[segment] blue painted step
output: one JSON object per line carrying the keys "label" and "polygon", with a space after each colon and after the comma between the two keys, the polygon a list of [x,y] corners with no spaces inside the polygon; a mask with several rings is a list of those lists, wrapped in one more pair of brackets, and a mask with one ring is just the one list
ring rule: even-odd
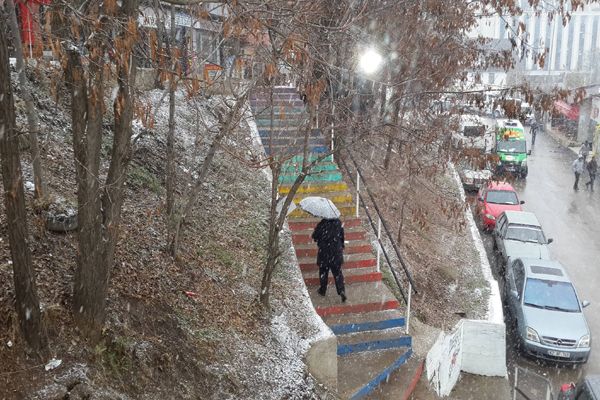
{"label": "blue painted step", "polygon": [[412,343],[412,339],[409,335],[396,338],[357,343],[338,345],[337,352],[338,356],[344,356],[352,353],[381,350],[402,347],[411,347]]}
{"label": "blue painted step", "polygon": [[[275,137],[277,136],[281,137],[298,136],[298,129],[280,129],[276,128],[272,130],[268,129],[262,128],[258,130],[258,134],[262,137],[267,137],[271,136]],[[309,137],[324,137],[319,129],[314,129],[310,132]],[[304,137],[304,131],[302,131],[302,137]]]}
{"label": "blue painted step", "polygon": [[[289,148],[281,147],[274,147],[273,155],[283,154],[290,155],[294,154],[299,155],[303,154],[303,150],[302,146],[298,146],[294,147],[287,147]],[[324,146],[315,146],[313,147],[309,147],[309,153],[320,154],[329,152],[329,148]],[[271,155],[271,151],[269,150],[269,146],[265,146],[265,151],[267,155]]]}
{"label": "blue painted step", "polygon": [[272,120],[270,119],[255,119],[256,125],[261,128],[266,127],[298,127],[302,125],[307,125],[309,120],[305,118],[301,118],[295,119],[297,118],[276,119]]}
{"label": "blue painted step", "polygon": [[[277,146],[304,146],[304,138],[299,137],[291,139],[289,138],[280,138],[272,137],[274,138],[265,137],[261,137],[262,142],[265,147],[270,145]],[[320,138],[312,138],[308,140],[308,146],[326,146],[324,139]]]}
{"label": "blue painted step", "polygon": [[369,331],[389,329],[401,327],[405,326],[405,318],[398,318],[385,320],[381,321],[373,321],[361,323],[339,324],[330,326],[330,327],[334,334],[339,335]]}
{"label": "blue painted step", "polygon": [[412,350],[410,348],[389,366],[386,368],[374,378],[350,397],[351,400],[357,400],[362,398],[368,395],[374,391],[380,384],[388,379],[392,372],[393,372],[399,368],[408,361],[412,354]]}

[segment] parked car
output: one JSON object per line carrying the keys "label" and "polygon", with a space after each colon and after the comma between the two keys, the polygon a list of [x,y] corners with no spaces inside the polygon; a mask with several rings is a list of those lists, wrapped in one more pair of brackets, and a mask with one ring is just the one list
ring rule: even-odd
{"label": "parked car", "polygon": [[493,230],[496,224],[496,220],[503,211],[511,210],[516,211],[523,211],[521,206],[525,202],[519,200],[516,192],[512,186],[506,182],[490,181],[486,186],[479,191],[478,198],[477,211],[481,218],[483,229],[489,231]]}
{"label": "parked car", "polygon": [[550,256],[547,245],[551,243],[553,239],[547,239],[537,218],[534,213],[522,211],[504,211],[497,220],[495,228],[493,232],[494,240],[494,248],[496,255],[497,264],[500,271],[514,259],[523,257],[549,260]]}
{"label": "parked car", "polygon": [[486,160],[486,156],[476,149],[467,149],[462,151],[461,156],[456,165],[457,170],[465,191],[477,192],[485,186],[486,186],[492,177],[492,172],[490,167],[490,163]]}
{"label": "parked car", "polygon": [[482,153],[491,151],[494,138],[493,137],[493,132],[484,122],[479,116],[471,114],[462,114],[460,118],[458,130],[452,134],[452,140],[454,147],[458,149],[467,148],[480,150]]}
{"label": "parked car", "polygon": [[558,400],[600,400],[600,375],[588,375],[580,380],[577,384],[571,383],[562,385],[558,396]]}
{"label": "parked car", "polygon": [[507,267],[504,291],[508,307],[509,318],[514,325],[520,349],[526,354],[542,359],[565,363],[584,363],[588,360],[591,348],[591,334],[582,309],[591,303],[585,301],[581,302],[563,266],[558,261],[523,258],[519,258]]}

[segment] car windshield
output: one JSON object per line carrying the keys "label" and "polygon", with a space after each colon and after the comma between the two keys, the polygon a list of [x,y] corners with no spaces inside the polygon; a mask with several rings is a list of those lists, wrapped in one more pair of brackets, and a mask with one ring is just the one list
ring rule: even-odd
{"label": "car windshield", "polygon": [[507,141],[501,140],[503,141],[498,141],[497,146],[497,151],[501,152],[512,153],[526,153],[526,142],[523,140],[511,140]]}
{"label": "car windshield", "polygon": [[491,190],[493,191],[488,191],[487,196],[487,203],[499,204],[514,205],[519,204],[518,199],[515,192],[503,190],[504,191]]}
{"label": "car windshield", "polygon": [[482,136],[485,132],[485,126],[481,125],[474,125],[472,126],[464,126],[463,131],[463,135],[469,137]]}
{"label": "car windshield", "polygon": [[526,242],[530,242],[542,244],[546,244],[546,240],[544,235],[541,229],[537,227],[532,226],[518,225],[509,225],[506,235],[506,239],[512,240],[516,240]]}
{"label": "car windshield", "polygon": [[524,305],[552,310],[568,312],[580,312],[579,303],[574,288],[570,282],[562,282],[532,278],[528,278],[526,284],[524,295]]}

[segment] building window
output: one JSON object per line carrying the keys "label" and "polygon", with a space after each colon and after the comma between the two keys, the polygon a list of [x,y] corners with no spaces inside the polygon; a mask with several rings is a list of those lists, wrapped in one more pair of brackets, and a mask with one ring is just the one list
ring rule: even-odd
{"label": "building window", "polygon": [[493,72],[489,72],[488,75],[488,82],[490,85],[494,85],[495,83],[495,73]]}
{"label": "building window", "polygon": [[579,70],[584,70],[583,59],[585,44],[585,37],[586,21],[586,17],[582,17],[581,22],[579,34],[579,40],[578,49],[574,49],[579,52],[578,53],[578,59],[576,67]]}
{"label": "building window", "polygon": [[197,30],[197,37],[196,46],[197,56],[198,62],[205,64],[206,63],[220,64],[219,39],[218,33],[207,30]]}

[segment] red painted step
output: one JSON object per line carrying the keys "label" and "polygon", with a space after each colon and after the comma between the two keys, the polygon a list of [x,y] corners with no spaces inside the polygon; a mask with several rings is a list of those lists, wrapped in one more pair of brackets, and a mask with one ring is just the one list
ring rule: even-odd
{"label": "red painted step", "polygon": [[[376,260],[373,256],[369,258],[360,260],[355,260],[345,261],[343,265],[343,269],[360,268],[367,268],[371,267],[376,266]],[[316,264],[316,257],[311,262],[305,263],[299,263],[301,271],[309,271],[318,270],[318,266]]]}
{"label": "red painted step", "polygon": [[[372,246],[369,244],[363,244],[365,245],[353,246],[347,246],[344,251],[345,254],[370,253],[372,250]],[[296,249],[296,257],[306,257],[317,256],[317,249],[316,245],[315,247],[300,249]]]}
{"label": "red painted step", "polygon": [[[291,231],[300,231],[310,229],[314,229],[319,221],[317,218],[311,221],[295,221],[293,218],[287,221]],[[360,226],[362,224],[362,220],[359,218],[344,218],[342,221],[345,228]]]}
{"label": "red painted step", "polygon": [[[344,279],[345,284],[361,282],[370,282],[381,281],[382,277],[382,272],[373,272],[368,274],[356,275],[345,276]],[[307,286],[316,286],[320,284],[320,281],[318,277],[312,278],[305,278],[304,281]],[[328,280],[329,284],[334,284],[334,278],[330,275]]]}
{"label": "red painted step", "polygon": [[382,302],[362,304],[347,305],[341,304],[340,305],[316,307],[317,314],[323,317],[331,315],[335,315],[353,313],[362,313],[375,311],[379,311],[398,308],[400,303],[396,300],[387,300],[389,301]]}
{"label": "red painted step", "polygon": [[[294,245],[301,244],[306,244],[313,243],[313,238],[312,240],[311,234],[294,234],[292,237],[293,243]],[[344,236],[346,241],[355,240],[362,240],[360,241],[366,240],[366,232],[361,230],[362,231],[345,232]]]}

